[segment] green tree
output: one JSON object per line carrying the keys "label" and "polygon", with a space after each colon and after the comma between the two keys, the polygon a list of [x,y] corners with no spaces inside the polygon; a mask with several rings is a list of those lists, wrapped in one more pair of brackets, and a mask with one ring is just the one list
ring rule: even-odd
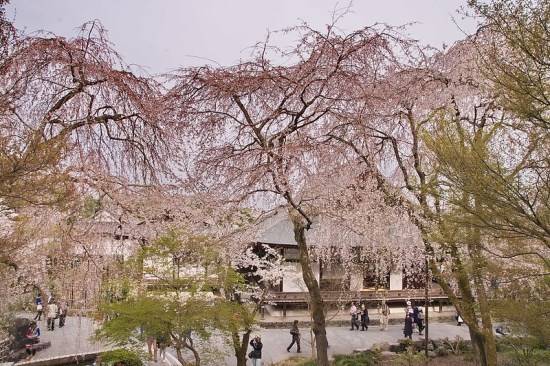
{"label": "green tree", "polygon": [[[171,340],[171,344],[175,347],[178,359],[184,365],[191,364],[184,353],[190,351],[195,365],[208,364],[222,356],[219,345],[205,342],[214,335],[221,336],[228,346],[235,347],[233,335],[250,329],[254,321],[254,313],[247,305],[228,299],[225,295],[242,289],[243,280],[234,270],[224,265],[215,246],[217,242],[205,235],[196,236],[183,230],[168,229],[165,236],[159,237],[152,245],[143,247],[127,264],[133,279],[129,296],[125,300],[106,302],[99,308],[108,316],[99,332],[99,336],[110,340],[121,346],[126,345],[139,346],[147,336],[160,337]],[[189,331],[193,332],[193,341],[188,337]]]}
{"label": "green tree", "polygon": [[468,4],[475,13],[471,14],[480,20],[480,28],[477,35],[471,39],[477,45],[480,55],[480,63],[485,76],[494,83],[492,89],[498,98],[500,105],[506,110],[520,117],[519,124],[527,122],[536,126],[546,129],[550,128],[550,51],[548,45],[550,38],[550,2],[546,0],[493,0],[488,2],[475,0],[469,0]]}

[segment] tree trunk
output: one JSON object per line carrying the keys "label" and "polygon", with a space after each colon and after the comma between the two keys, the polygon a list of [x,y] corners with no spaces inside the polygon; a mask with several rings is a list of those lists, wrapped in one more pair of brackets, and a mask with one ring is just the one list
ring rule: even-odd
{"label": "tree trunk", "polygon": [[[493,327],[491,313],[491,309],[487,297],[487,293],[483,276],[485,264],[485,259],[482,254],[482,248],[481,231],[476,226],[473,230],[472,240],[470,253],[475,269],[473,272],[473,281],[477,297],[477,301],[482,323],[482,328],[481,332],[483,336],[485,355],[485,361],[487,366],[497,366],[497,360],[496,345],[493,332]],[[479,216],[481,212],[482,208],[477,199],[475,201],[475,209]]]}
{"label": "tree trunk", "polygon": [[175,347],[176,349],[176,354],[178,361],[184,366],[193,364],[191,363],[186,361],[183,357],[181,350],[182,347],[189,349],[193,354],[195,359],[195,366],[199,366],[201,365],[201,361],[200,356],[196,349],[193,347],[188,346],[190,345],[185,345],[185,342],[181,341],[178,341],[179,345]]}
{"label": "tree trunk", "polygon": [[[470,275],[470,268],[465,268],[459,255],[455,245],[451,245],[451,255],[454,260],[453,268],[450,272],[457,282],[460,298],[436,269],[436,264],[432,259],[431,263],[432,271],[437,279],[444,292],[452,301],[455,306],[458,313],[463,319],[465,324],[468,326],[474,352],[478,363],[483,366],[496,366],[496,348],[492,334],[492,324],[490,320],[490,311],[487,306],[480,305],[480,292],[476,290],[477,298],[471,285],[476,282]],[[476,310],[479,306],[483,324],[481,328],[478,322]],[[474,261],[471,250],[469,254],[471,260]],[[487,328],[490,328],[489,339],[488,337]]]}
{"label": "tree trunk", "polygon": [[250,337],[251,330],[247,330],[243,335],[242,340],[240,338],[239,334],[235,332],[232,335],[235,354],[237,361],[237,366],[246,366],[247,358],[247,353]]}
{"label": "tree trunk", "polygon": [[300,218],[290,215],[293,219],[294,234],[300,254],[300,262],[302,269],[303,278],[309,292],[311,301],[311,310],[313,322],[312,328],[315,335],[315,343],[317,351],[317,365],[322,366],[329,366],[328,355],[328,343],[326,335],[326,326],[324,308],[324,303],[322,298],[319,284],[315,277],[311,266],[311,262],[305,237],[306,225],[301,222]]}

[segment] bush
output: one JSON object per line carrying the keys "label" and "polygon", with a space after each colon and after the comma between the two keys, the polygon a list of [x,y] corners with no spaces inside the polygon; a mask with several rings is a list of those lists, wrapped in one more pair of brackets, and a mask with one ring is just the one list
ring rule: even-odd
{"label": "bush", "polygon": [[142,361],[137,353],[123,349],[119,349],[115,350],[103,352],[98,355],[100,358],[102,364],[112,365],[137,366],[144,366]]}
{"label": "bush", "polygon": [[515,364],[528,366],[537,365],[542,361],[546,361],[548,358],[548,352],[544,351],[545,347],[545,344],[535,337],[504,337],[499,343],[499,348],[503,351],[508,351]]}
{"label": "bush", "polygon": [[410,352],[411,348],[414,349],[414,344],[412,340],[407,338],[403,339],[400,339],[397,353],[405,353]]}
{"label": "bush", "polygon": [[525,337],[508,336],[503,338],[500,342],[503,349],[512,349],[520,347],[526,348],[537,349],[545,349],[546,345],[540,340],[534,337],[529,336]]}
{"label": "bush", "polygon": [[379,352],[374,352],[368,354],[368,355],[364,353],[360,353],[352,355],[334,355],[334,366],[373,366],[379,364]]}

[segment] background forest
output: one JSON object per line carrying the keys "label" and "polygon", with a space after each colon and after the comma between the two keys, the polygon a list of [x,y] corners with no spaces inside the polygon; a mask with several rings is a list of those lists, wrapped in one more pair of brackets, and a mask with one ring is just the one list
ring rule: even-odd
{"label": "background forest", "polygon": [[[182,352],[192,352],[195,364],[208,363],[215,351],[201,352],[185,337],[187,329],[198,329],[202,340],[220,334],[234,349],[239,365],[244,365],[250,333],[266,289],[282,279],[279,254],[267,248],[252,250],[265,219],[282,209],[291,220],[304,282],[310,295],[317,364],[328,365],[325,313],[319,284],[312,272],[313,261],[356,256],[348,238],[358,238],[370,248],[360,254],[387,269],[399,267],[422,276],[427,267],[469,327],[478,364],[497,366],[493,321],[504,320],[516,330],[550,344],[548,301],[550,293],[550,121],[550,3],[546,0],[468,0],[464,15],[479,21],[478,31],[447,48],[435,49],[403,36],[400,28],[379,24],[343,34],[336,21],[320,31],[302,24],[286,30],[296,41],[282,49],[271,43],[269,35],[255,46],[249,59],[228,67],[183,67],[169,74],[150,75],[134,65],[127,65],[107,39],[106,31],[98,21],[87,23],[70,39],[44,33],[29,35],[15,28],[5,15],[6,0],[0,2],[0,289],[3,295],[0,310],[4,327],[15,312],[29,307],[38,292],[69,298],[72,310],[115,317],[104,323],[100,336],[127,346],[133,328],[175,338],[178,358],[185,364]],[[396,223],[408,246],[387,236],[387,225]],[[305,235],[320,221],[314,236]]]}

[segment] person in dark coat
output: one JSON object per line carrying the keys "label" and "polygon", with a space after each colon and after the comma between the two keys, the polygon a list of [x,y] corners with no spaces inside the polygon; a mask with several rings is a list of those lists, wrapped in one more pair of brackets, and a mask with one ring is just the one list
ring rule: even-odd
{"label": "person in dark coat", "polygon": [[261,341],[261,337],[260,335],[256,335],[254,339],[250,341],[250,345],[251,345],[253,349],[249,354],[249,358],[252,359],[252,366],[261,366],[262,350],[263,345]]}
{"label": "person in dark coat", "polygon": [[66,299],[64,298],[62,298],[60,303],[59,304],[58,308],[59,318],[59,326],[60,328],[64,326],[68,312],[68,303]]}
{"label": "person in dark coat", "polygon": [[298,326],[298,320],[294,320],[293,324],[290,330],[290,334],[292,335],[292,340],[290,344],[287,348],[287,352],[290,352],[290,350],[296,342],[297,348],[297,353],[301,353],[300,338],[300,332]]}
{"label": "person in dark coat", "polygon": [[415,305],[413,308],[413,332],[416,332],[418,329],[418,321],[419,307]]}
{"label": "person in dark coat", "polygon": [[407,338],[412,339],[413,327],[413,314],[407,314],[405,320],[404,330],[404,334],[405,338]]}
{"label": "person in dark coat", "polygon": [[368,310],[365,305],[364,303],[362,304],[361,305],[360,315],[361,323],[361,331],[368,330],[369,317]]}

